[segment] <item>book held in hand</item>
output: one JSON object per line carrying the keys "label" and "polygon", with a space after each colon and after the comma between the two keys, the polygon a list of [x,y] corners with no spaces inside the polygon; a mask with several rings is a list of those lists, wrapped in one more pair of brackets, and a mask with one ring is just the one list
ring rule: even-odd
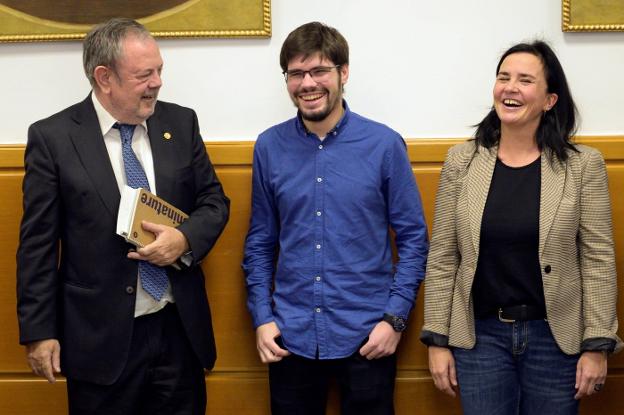
{"label": "book held in hand", "polygon": [[139,247],[143,247],[155,240],[155,235],[151,232],[144,230],[141,225],[142,220],[158,224],[176,227],[187,219],[188,215],[161,198],[142,188],[132,188],[126,185],[122,191],[117,220],[117,234],[123,237],[129,242]]}

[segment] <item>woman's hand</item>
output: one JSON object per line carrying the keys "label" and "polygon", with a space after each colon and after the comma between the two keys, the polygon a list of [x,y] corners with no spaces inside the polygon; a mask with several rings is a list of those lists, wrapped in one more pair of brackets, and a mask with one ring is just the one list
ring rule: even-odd
{"label": "woman's hand", "polygon": [[575,387],[577,391],[574,399],[579,399],[585,396],[591,395],[601,390],[605,382],[607,371],[607,357],[605,352],[601,351],[587,351],[582,353],[577,364],[576,381]]}
{"label": "woman's hand", "polygon": [[451,396],[456,397],[457,383],[454,358],[451,351],[447,347],[429,346],[428,348],[429,368],[436,387],[443,392]]}

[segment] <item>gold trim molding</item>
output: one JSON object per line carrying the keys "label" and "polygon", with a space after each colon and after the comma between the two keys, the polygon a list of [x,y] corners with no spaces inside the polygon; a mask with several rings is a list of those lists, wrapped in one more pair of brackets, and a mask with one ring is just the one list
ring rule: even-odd
{"label": "gold trim molding", "polygon": [[597,32],[624,31],[624,2],[621,0],[603,0],[599,1],[591,0],[562,0],[562,30],[565,32]]}
{"label": "gold trim molding", "polygon": [[[155,37],[164,38],[239,38],[243,37],[262,38],[271,37],[271,0],[187,0],[180,4],[148,16],[132,15],[122,9],[118,13],[135,19],[145,25]],[[102,9],[102,18],[96,21],[100,15],[94,12],[92,23],[78,23],[70,21],[62,22],[46,18],[46,7],[59,7],[63,3],[47,2],[47,0],[38,0],[39,6],[18,10],[20,4],[10,7],[0,0],[0,42],[24,42],[81,40],[97,21],[104,21],[110,17],[106,8]],[[80,0],[65,0],[65,7],[70,7],[68,10],[75,10],[66,4],[80,4]],[[14,1],[6,4],[14,5]],[[97,7],[97,1],[92,7]],[[133,0],[133,4],[139,1]]]}

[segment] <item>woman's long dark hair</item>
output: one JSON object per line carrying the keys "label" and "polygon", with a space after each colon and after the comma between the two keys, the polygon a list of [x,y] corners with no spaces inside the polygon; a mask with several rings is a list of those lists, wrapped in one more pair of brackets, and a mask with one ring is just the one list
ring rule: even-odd
{"label": "woman's long dark hair", "polygon": [[[577,151],[569,140],[575,134],[577,127],[577,109],[570,92],[565,74],[561,65],[554,52],[547,43],[539,40],[529,44],[521,43],[510,48],[502,55],[496,69],[497,76],[505,57],[515,53],[529,53],[539,58],[542,63],[547,84],[547,93],[555,93],[558,97],[556,104],[548,111],[544,113],[536,132],[536,141],[540,150],[550,150],[551,159],[554,155],[561,161],[566,161],[568,156],[567,150]],[[493,107],[482,121],[476,125],[475,139],[477,143],[487,148],[497,145],[500,139],[501,131],[501,122]]]}

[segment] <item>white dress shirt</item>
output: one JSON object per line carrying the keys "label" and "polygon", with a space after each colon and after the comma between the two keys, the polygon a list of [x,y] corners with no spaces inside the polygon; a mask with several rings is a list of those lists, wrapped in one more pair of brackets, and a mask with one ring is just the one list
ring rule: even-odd
{"label": "white dress shirt", "polygon": [[[112,127],[117,121],[101,104],[94,93],[91,95],[104,140],[120,193],[127,182],[123,162],[121,138],[119,130]],[[144,170],[152,193],[157,194],[153,159],[145,120],[135,128],[132,140],[132,148]],[[137,281],[136,294],[135,317],[141,316],[159,311],[169,302],[174,302],[170,283],[160,301],[157,301],[143,289],[139,277]]]}

